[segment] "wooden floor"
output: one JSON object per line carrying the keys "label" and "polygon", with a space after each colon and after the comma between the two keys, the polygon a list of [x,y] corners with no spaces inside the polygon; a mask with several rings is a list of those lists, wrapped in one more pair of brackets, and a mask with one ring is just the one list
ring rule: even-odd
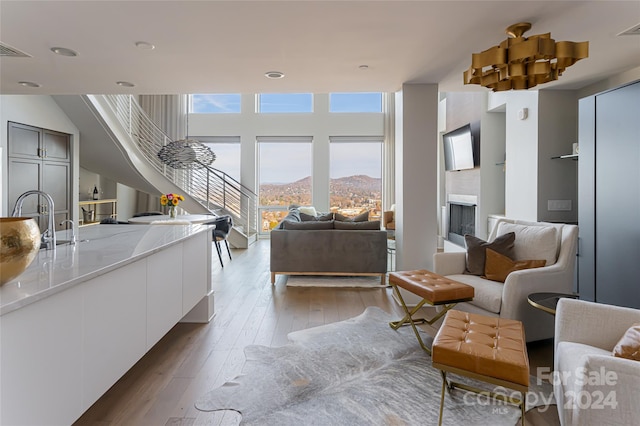
{"label": "wooden floor", "polygon": [[[232,249],[233,261],[224,256],[225,267],[221,268],[214,248],[212,279],[215,292],[215,318],[208,324],[178,324],[113,386],[77,421],[74,425],[225,425],[238,423],[240,417],[233,412],[203,413],[194,408],[194,402],[205,393],[238,375],[244,364],[244,347],[253,344],[279,346],[287,344],[287,334],[293,331],[343,320],[359,315],[367,306],[376,306],[399,316],[401,311],[391,296],[391,289],[297,288],[285,287],[280,276],[274,287],[270,283],[269,260],[269,240],[261,240],[246,250]],[[529,346],[530,364],[533,375],[538,366],[552,367],[552,346],[549,341]],[[527,413],[527,423],[537,425],[559,425],[555,408],[544,413]],[[427,332],[433,334],[436,330],[428,327]]]}

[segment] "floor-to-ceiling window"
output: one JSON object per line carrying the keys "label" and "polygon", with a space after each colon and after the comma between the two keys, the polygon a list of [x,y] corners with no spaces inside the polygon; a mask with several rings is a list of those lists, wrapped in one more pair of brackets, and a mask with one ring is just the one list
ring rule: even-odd
{"label": "floor-to-ceiling window", "polygon": [[[380,184],[384,134],[383,93],[333,93],[329,94],[295,93],[264,93],[235,95],[192,95],[189,126],[191,135],[202,136],[201,141],[207,143],[217,156],[213,165],[237,179],[232,167],[223,164],[233,158],[240,158],[240,182],[258,194],[258,229],[264,236],[287,212],[290,204],[313,205],[319,213],[334,210],[352,215],[353,210],[371,210],[373,219],[378,216],[382,190]],[[342,183],[359,174],[368,178],[359,179],[360,187],[345,194],[346,188]],[[237,142],[224,142],[225,138],[231,138]]]}
{"label": "floor-to-ceiling window", "polygon": [[215,159],[211,166],[239,182],[241,178],[241,148],[239,136],[208,136],[206,137],[198,137],[199,141],[211,149],[215,155]]}
{"label": "floor-to-ceiling window", "polygon": [[[330,210],[350,217],[355,216],[364,211],[369,211],[371,220],[378,220],[381,214],[382,194],[382,146],[383,138],[379,136],[355,136],[345,137],[338,136],[330,138]],[[382,113],[382,92],[363,93],[331,93],[329,97],[329,113]]]}
{"label": "floor-to-ceiling window", "polygon": [[365,211],[370,211],[370,220],[378,220],[381,214],[382,194],[382,139],[371,137],[331,137],[330,142],[330,205],[331,211],[340,213],[346,216],[353,217]]}
{"label": "floor-to-ceiling window", "polygon": [[310,205],[312,198],[312,141],[310,137],[258,137],[259,187],[259,218],[261,222],[261,232],[269,232],[286,215],[291,204]]}

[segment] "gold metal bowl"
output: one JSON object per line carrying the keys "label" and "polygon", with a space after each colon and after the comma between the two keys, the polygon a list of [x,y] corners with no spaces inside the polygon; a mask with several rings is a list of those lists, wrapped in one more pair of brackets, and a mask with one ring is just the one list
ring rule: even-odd
{"label": "gold metal bowl", "polygon": [[31,263],[34,259],[40,247],[40,231],[38,226],[34,219],[22,217],[6,217],[0,219],[0,285],[4,284],[21,274]]}

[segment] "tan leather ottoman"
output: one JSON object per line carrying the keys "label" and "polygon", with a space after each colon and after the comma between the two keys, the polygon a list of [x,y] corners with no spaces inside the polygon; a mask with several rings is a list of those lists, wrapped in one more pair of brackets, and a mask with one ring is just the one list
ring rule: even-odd
{"label": "tan leather ottoman", "polygon": [[[523,326],[520,321],[468,313],[450,309],[432,344],[432,363],[434,367],[440,369],[443,377],[439,424],[441,424],[445,393],[445,389],[450,390],[455,387],[474,392],[489,394],[495,398],[520,406],[522,413],[522,422],[524,426],[526,395],[529,385],[529,363]],[[518,391],[523,395],[520,400],[485,391],[463,384],[453,382],[447,383],[446,372],[461,375]]]}
{"label": "tan leather ottoman", "polygon": [[[474,287],[444,277],[427,270],[412,270],[410,271],[399,271],[389,273],[389,281],[394,290],[395,294],[405,313],[405,317],[397,321],[390,322],[390,326],[396,330],[402,325],[410,324],[423,350],[430,354],[431,350],[425,345],[415,325],[417,323],[423,323],[432,324],[444,315],[459,302],[472,300],[474,295]],[[425,303],[434,306],[443,306],[442,310],[431,319],[414,319],[413,316]],[[400,292],[399,287],[404,289],[423,298],[412,310],[408,308]]]}

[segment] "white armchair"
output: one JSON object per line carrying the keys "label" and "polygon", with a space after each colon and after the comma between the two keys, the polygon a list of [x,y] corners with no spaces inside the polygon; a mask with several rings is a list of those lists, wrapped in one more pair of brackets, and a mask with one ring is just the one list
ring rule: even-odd
{"label": "white armchair", "polygon": [[[539,222],[531,222],[509,219],[500,219],[493,229],[488,240],[493,241],[496,237],[518,225],[524,230],[528,227],[555,227],[557,239],[555,248],[556,252],[555,263],[548,262],[548,266],[511,272],[507,277],[504,283],[490,280],[474,275],[465,274],[466,252],[444,252],[434,254],[434,272],[460,282],[473,286],[476,292],[473,301],[458,304],[455,309],[491,316],[518,320],[523,322],[527,342],[551,338],[554,334],[554,321],[553,316],[531,306],[527,300],[529,294],[539,292],[571,293],[574,287],[575,267],[578,232],[578,227],[574,225]],[[521,245],[533,245],[531,237],[519,236],[517,230],[514,245],[517,254],[519,249],[527,249]]]}
{"label": "white armchair", "polygon": [[640,362],[623,358],[613,357],[612,352],[618,341],[633,324],[640,322],[640,310],[571,299],[560,299],[556,312],[554,366],[554,393],[557,403],[561,425],[628,425],[637,424],[640,417]]}

